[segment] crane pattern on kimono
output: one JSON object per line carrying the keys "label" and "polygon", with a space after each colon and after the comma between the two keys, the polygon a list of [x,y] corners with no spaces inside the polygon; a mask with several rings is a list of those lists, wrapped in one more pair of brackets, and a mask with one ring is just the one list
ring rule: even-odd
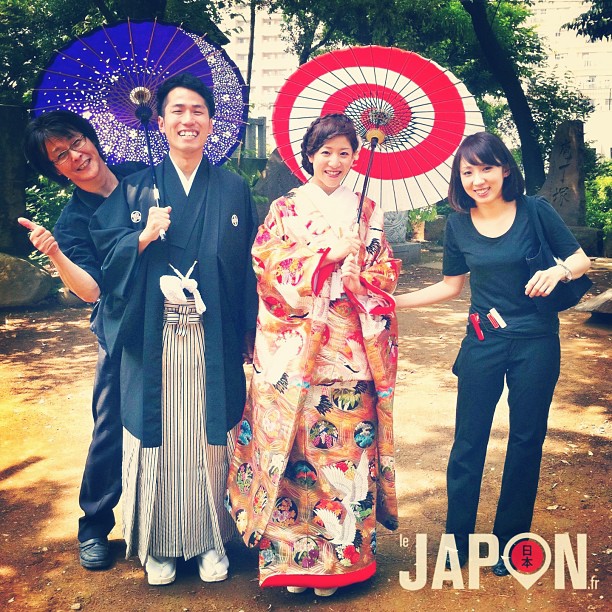
{"label": "crane pattern on kimono", "polygon": [[300,353],[304,344],[304,339],[300,334],[291,332],[285,332],[277,337],[272,350],[269,349],[265,342],[261,342],[256,345],[257,353],[257,362],[267,364],[259,371],[254,362],[253,366],[255,372],[262,375],[265,381],[272,385],[279,393],[284,393],[288,387],[288,380],[287,367],[290,361]]}
{"label": "crane pattern on kimono", "polygon": [[337,489],[343,496],[341,503],[346,512],[342,524],[338,515],[328,509],[315,509],[314,513],[321,519],[328,534],[328,541],[338,546],[346,546],[354,543],[357,535],[357,518],[352,508],[368,499],[368,491],[369,462],[364,449],[357,467],[354,471],[352,480],[345,473],[335,465],[321,467],[321,470],[331,485]]}

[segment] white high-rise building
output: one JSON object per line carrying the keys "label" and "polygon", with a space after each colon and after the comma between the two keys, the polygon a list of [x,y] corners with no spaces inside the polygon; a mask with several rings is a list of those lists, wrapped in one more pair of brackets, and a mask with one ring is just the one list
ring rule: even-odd
{"label": "white high-rise building", "polygon": [[[269,13],[265,11],[256,11],[254,50],[250,96],[250,118],[266,117],[267,127],[267,148],[269,153],[274,147],[271,126],[272,111],[277,94],[287,78],[298,68],[298,57],[286,51],[287,43],[281,39],[281,30],[282,16],[277,13]],[[245,7],[236,18],[225,20],[220,27],[230,39],[230,43],[224,46],[225,51],[237,65],[246,81],[250,34],[249,10]],[[242,29],[238,33],[229,31],[237,28]]]}
{"label": "white high-rise building", "polygon": [[[536,0],[532,9],[534,22],[540,35],[551,50],[550,64],[558,66],[558,74],[570,73],[577,88],[593,100],[595,111],[585,126],[585,140],[593,145],[599,154],[612,158],[612,41],[589,42],[588,38],[561,27],[589,8],[582,0]],[[281,39],[281,28],[282,18],[280,14],[257,10],[250,101],[250,118],[265,117],[268,128],[267,147],[270,151],[274,147],[271,134],[272,109],[278,92],[286,80],[298,67],[298,57],[286,51],[287,43]],[[249,10],[245,7],[237,17],[223,21],[221,28],[229,35],[230,43],[224,48],[238,66],[246,80],[249,40]],[[237,33],[230,31],[239,27],[241,31]]]}
{"label": "white high-rise building", "polygon": [[563,25],[572,21],[590,7],[581,0],[536,0],[532,9],[534,22],[540,35],[551,49],[552,54],[550,60],[551,65],[556,65],[560,74],[567,72],[573,74],[573,82],[578,89],[592,100],[595,106],[595,111],[585,125],[585,141],[592,144],[598,153],[607,157],[612,157],[612,41],[598,41],[591,43],[587,37],[582,36],[571,30],[562,29]]}

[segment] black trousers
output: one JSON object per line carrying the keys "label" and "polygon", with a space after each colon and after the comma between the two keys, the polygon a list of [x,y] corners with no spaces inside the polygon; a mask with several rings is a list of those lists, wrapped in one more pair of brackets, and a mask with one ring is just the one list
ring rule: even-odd
{"label": "black trousers", "polygon": [[546,435],[548,414],[560,368],[560,345],[558,335],[514,339],[487,334],[484,341],[479,341],[470,329],[463,341],[453,369],[458,378],[458,388],[455,435],[447,471],[448,502],[446,532],[454,534],[460,551],[467,554],[468,536],[474,532],[486,453],[494,412],[503,390],[505,380],[508,387],[509,421],[509,435],[500,494],[493,531],[500,543],[500,555],[508,540],[520,533],[529,531],[537,492],[543,443]]}
{"label": "black trousers", "polygon": [[120,414],[120,359],[112,360],[104,348],[99,344],[98,356],[93,389],[92,409],[94,424],[92,438],[84,470],[78,503],[85,514],[79,520],[78,538],[80,542],[96,537],[106,537],[112,529],[115,523],[113,509],[117,504],[121,495],[122,436],[123,432]]}

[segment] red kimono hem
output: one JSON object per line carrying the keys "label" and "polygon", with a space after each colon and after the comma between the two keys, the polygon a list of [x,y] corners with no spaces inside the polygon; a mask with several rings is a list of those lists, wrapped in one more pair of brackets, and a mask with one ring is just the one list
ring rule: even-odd
{"label": "red kimono hem", "polygon": [[312,588],[331,588],[347,586],[356,583],[365,581],[372,577],[376,571],[376,562],[374,561],[366,567],[356,571],[344,574],[323,575],[309,574],[280,574],[271,576],[266,579],[259,585],[264,588],[273,587],[283,587],[292,586]]}

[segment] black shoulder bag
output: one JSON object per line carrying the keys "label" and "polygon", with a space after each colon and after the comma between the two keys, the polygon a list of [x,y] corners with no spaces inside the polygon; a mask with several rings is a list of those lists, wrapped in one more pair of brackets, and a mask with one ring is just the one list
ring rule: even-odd
{"label": "black shoulder bag", "polygon": [[[543,313],[557,312],[565,310],[576,305],[593,284],[590,278],[585,274],[576,279],[566,282],[559,282],[549,296],[543,297],[534,297],[533,300],[538,310]],[[537,198],[529,196],[525,198],[531,224],[535,229],[540,245],[539,250],[535,256],[526,258],[531,278],[536,271],[545,270],[556,265],[557,262],[544,233],[540,217],[537,208]]]}

